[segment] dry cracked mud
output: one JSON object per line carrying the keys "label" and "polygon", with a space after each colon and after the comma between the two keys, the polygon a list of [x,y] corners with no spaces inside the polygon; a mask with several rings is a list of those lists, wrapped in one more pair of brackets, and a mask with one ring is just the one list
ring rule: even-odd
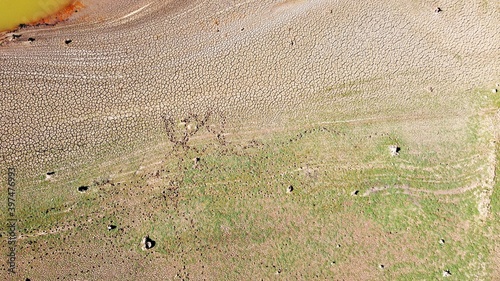
{"label": "dry cracked mud", "polygon": [[[26,27],[4,35],[0,45],[0,175],[6,180],[9,166],[16,169],[18,207],[17,274],[12,280],[59,280],[272,279],[282,277],[286,279],[378,280],[396,278],[442,278],[446,257],[467,256],[467,248],[424,257],[418,244],[401,249],[403,243],[412,243],[420,229],[388,231],[394,224],[377,220],[386,213],[361,204],[389,196],[407,196],[401,208],[425,210],[424,200],[446,204],[472,201],[470,219],[449,218],[462,236],[447,240],[464,241],[478,230],[498,245],[499,239],[488,236],[499,227],[483,221],[492,220],[498,151],[498,109],[486,100],[498,98],[492,90],[500,81],[500,1],[399,1],[290,0],[280,1],[229,1],[81,0],[85,7],[66,21],[53,26]],[[500,274],[494,267],[498,254],[471,261],[463,272],[452,264],[451,276],[487,280]],[[305,203],[323,196],[323,184],[340,197],[326,209],[339,211],[337,218],[316,214],[317,203]],[[227,197],[228,203],[212,207],[223,213],[238,209],[237,218],[212,218],[202,209]],[[194,205],[195,187],[202,186],[214,199]],[[150,235],[157,245],[146,252],[140,251],[140,238]],[[400,154],[391,158],[386,148],[394,143],[401,147]],[[243,222],[253,222],[272,238],[267,239]],[[305,210],[302,219],[285,211]],[[0,279],[8,275],[8,264],[3,263]],[[267,183],[267,187],[253,194],[252,187]],[[90,186],[84,195],[77,192],[77,186]],[[254,201],[255,213],[242,208]],[[369,196],[350,197],[352,189]],[[2,230],[2,245],[6,245],[7,231]],[[400,194],[376,186],[392,186]],[[2,184],[2,199],[7,197],[7,187]],[[346,247],[334,249],[340,239]],[[283,162],[268,160],[278,155]],[[287,186],[293,186],[293,191],[285,195]],[[267,170],[255,163],[266,163]],[[118,226],[108,232],[107,225]]]}

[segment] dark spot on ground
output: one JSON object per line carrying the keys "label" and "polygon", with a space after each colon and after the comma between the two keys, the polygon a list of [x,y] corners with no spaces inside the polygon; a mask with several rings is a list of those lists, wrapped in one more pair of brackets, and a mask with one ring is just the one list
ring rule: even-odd
{"label": "dark spot on ground", "polygon": [[86,192],[88,190],[89,186],[80,186],[79,188],[78,186],[78,191],[84,193],[82,192]]}

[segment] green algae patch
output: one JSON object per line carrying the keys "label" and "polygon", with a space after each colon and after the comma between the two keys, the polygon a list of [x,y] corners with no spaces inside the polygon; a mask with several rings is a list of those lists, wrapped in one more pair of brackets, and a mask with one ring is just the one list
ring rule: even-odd
{"label": "green algae patch", "polygon": [[68,0],[5,0],[0,2],[0,31],[10,30],[15,28],[21,24],[46,23],[43,19],[59,13],[72,5],[76,1]]}

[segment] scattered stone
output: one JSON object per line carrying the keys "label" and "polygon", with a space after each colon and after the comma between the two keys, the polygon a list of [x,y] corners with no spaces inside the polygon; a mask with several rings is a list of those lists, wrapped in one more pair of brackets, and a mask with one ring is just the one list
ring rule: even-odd
{"label": "scattered stone", "polygon": [[46,178],[44,179],[49,180],[50,180],[55,173],[56,172],[50,171],[52,172],[47,172],[46,174]]}
{"label": "scattered stone", "polygon": [[80,193],[84,193],[88,190],[89,186],[80,186],[79,188],[78,186],[78,190]]}
{"label": "scattered stone", "polygon": [[382,264],[380,264],[379,267],[380,269],[384,269],[386,267]]}
{"label": "scattered stone", "polygon": [[154,247],[156,242],[149,238],[149,236],[144,236],[141,242],[142,248],[142,250],[148,250]]}
{"label": "scattered stone", "polygon": [[34,42],[35,40],[36,39],[31,37],[29,38],[28,39],[29,42]]}
{"label": "scattered stone", "polygon": [[339,244],[337,244],[336,247],[339,248],[342,246]]}
{"label": "scattered stone", "polygon": [[71,39],[67,39],[64,41],[67,46],[69,44],[73,41]]}
{"label": "scattered stone", "polygon": [[451,276],[451,272],[448,270],[444,270],[442,274],[444,276],[442,277],[447,277]]}
{"label": "scattered stone", "polygon": [[291,193],[293,190],[293,186],[291,185],[287,187],[287,193]]}
{"label": "scattered stone", "polygon": [[495,87],[493,90],[492,88],[492,93],[497,93],[498,91]]}
{"label": "scattered stone", "polygon": [[113,225],[111,225],[111,224],[107,226],[108,231],[110,231],[114,229],[116,229],[117,226]]}
{"label": "scattered stone", "polygon": [[442,10],[440,7],[436,7],[434,11],[435,13],[439,13],[443,11]]}
{"label": "scattered stone", "polygon": [[329,264],[334,265],[336,264],[336,261],[333,261]]}
{"label": "scattered stone", "polygon": [[389,148],[389,150],[392,156],[395,156],[399,155],[400,147],[399,147],[396,145],[390,145]]}
{"label": "scattered stone", "polygon": [[23,35],[19,34],[12,34],[12,38],[15,39],[19,38]]}
{"label": "scattered stone", "polygon": [[352,192],[351,195],[354,196],[358,195],[359,194],[359,190],[356,190]]}
{"label": "scattered stone", "polygon": [[445,240],[444,239],[440,239],[439,242],[441,244],[445,244]]}
{"label": "scattered stone", "polygon": [[198,165],[201,159],[198,157],[194,158],[193,159],[194,164],[193,164],[192,168],[196,168]]}

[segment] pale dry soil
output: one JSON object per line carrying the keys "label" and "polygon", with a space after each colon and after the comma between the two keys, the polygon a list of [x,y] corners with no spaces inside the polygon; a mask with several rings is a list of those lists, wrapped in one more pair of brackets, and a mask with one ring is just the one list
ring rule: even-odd
{"label": "pale dry soil", "polygon": [[[286,280],[498,280],[500,195],[497,190],[499,125],[500,91],[499,1],[325,1],[122,1],[81,1],[87,6],[65,22],[52,27],[28,27],[14,32],[21,37],[4,34],[0,52],[0,174],[2,178],[0,200],[7,202],[7,167],[16,168],[16,216],[18,220],[17,275],[7,275],[7,263],[1,263],[0,279],[23,280]],[[139,241],[148,234],[157,244],[143,252]],[[7,232],[1,228],[2,252],[7,252]],[[390,156],[389,145],[400,146],[399,156]],[[89,186],[85,194],[77,191],[78,186]],[[7,212],[1,211],[0,220],[6,221]],[[451,276],[443,277],[444,270],[450,270]],[[108,232],[107,224],[118,226]]]}

